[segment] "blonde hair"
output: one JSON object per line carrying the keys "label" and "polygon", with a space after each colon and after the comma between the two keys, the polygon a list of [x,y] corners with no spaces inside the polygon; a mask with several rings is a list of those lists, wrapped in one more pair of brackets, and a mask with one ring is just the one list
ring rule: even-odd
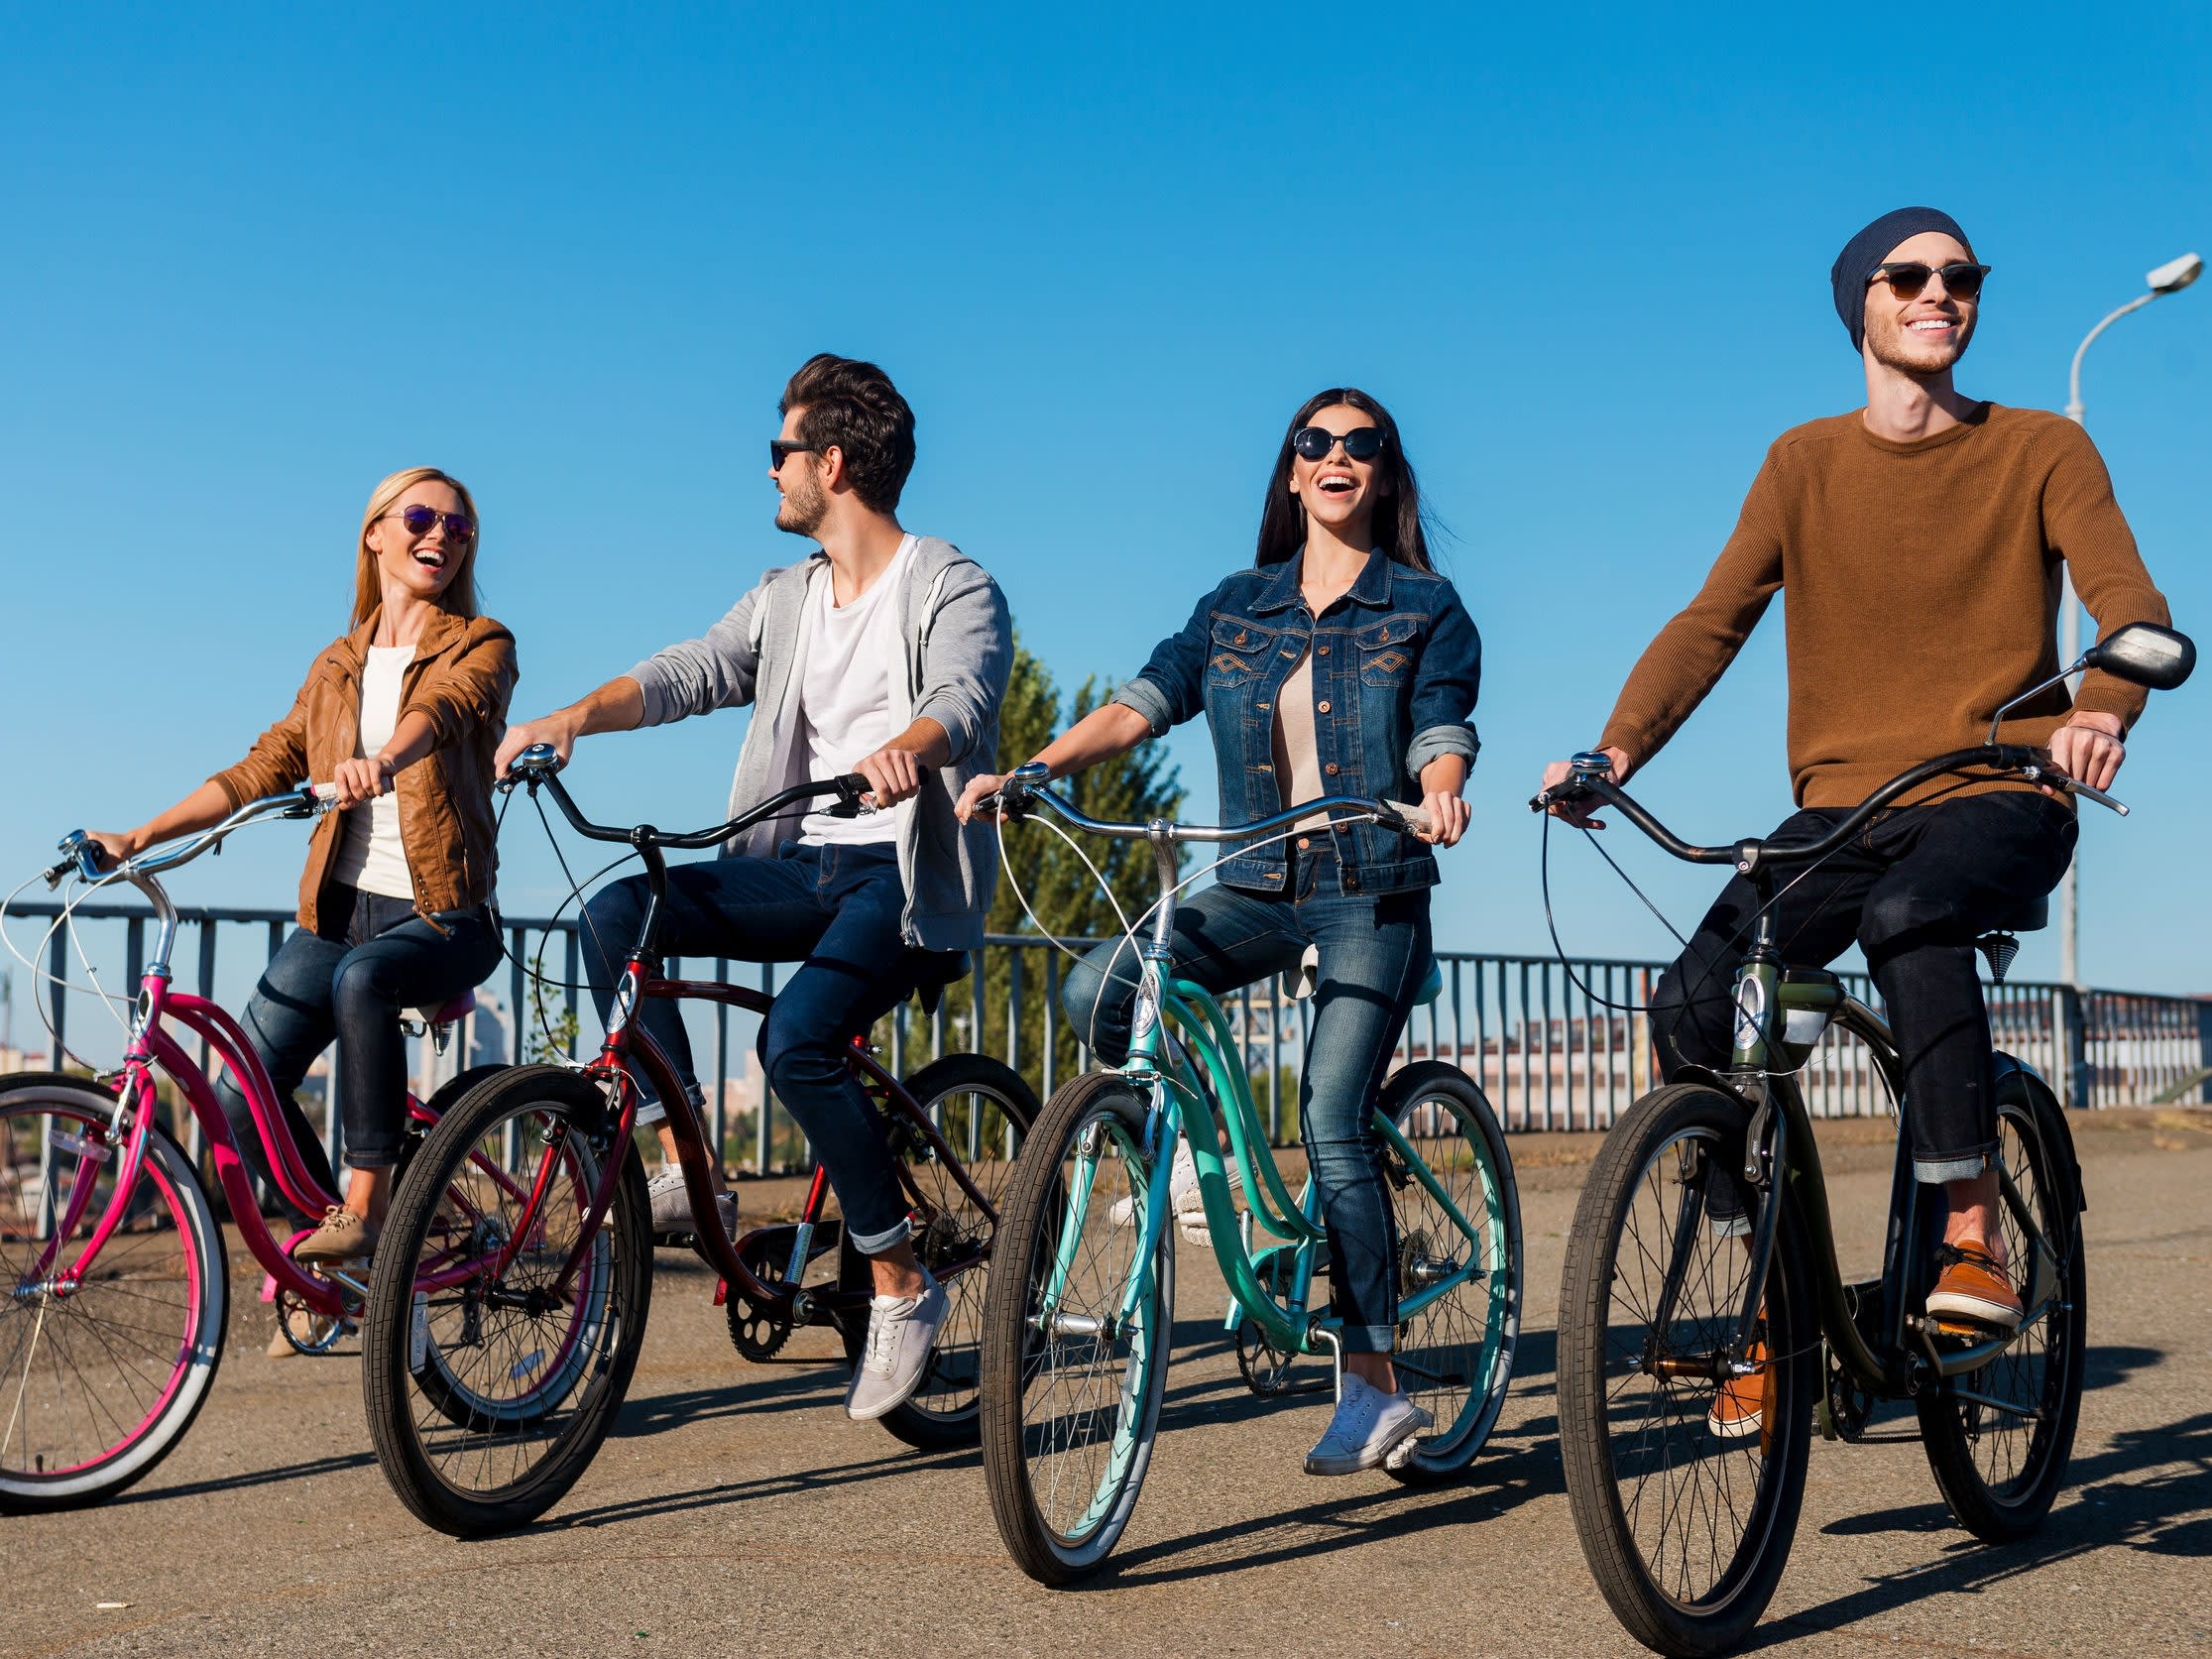
{"label": "blonde hair", "polygon": [[382,605],[382,587],[375,554],[366,542],[370,528],[392,509],[394,503],[416,484],[433,481],[445,484],[457,494],[464,514],[478,526],[478,533],[460,554],[456,571],[437,602],[440,608],[465,619],[480,615],[480,601],[474,577],[474,563],[481,540],[481,521],[469,489],[461,482],[438,468],[415,467],[399,470],[382,480],[373,491],[364,514],[358,545],[356,588],[351,627],[360,628]]}

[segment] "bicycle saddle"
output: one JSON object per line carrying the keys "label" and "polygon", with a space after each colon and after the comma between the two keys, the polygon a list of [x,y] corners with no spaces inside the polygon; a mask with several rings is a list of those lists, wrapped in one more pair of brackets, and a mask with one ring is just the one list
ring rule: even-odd
{"label": "bicycle saddle", "polygon": [[2048,895],[2042,895],[2022,903],[1990,920],[1985,928],[1986,932],[2009,933],[2023,933],[2040,930],[2047,927],[2049,919]]}
{"label": "bicycle saddle", "polygon": [[474,1010],[477,1006],[476,993],[470,989],[440,1006],[426,1006],[413,1010],[417,1018],[427,1026],[449,1025],[455,1023]]}

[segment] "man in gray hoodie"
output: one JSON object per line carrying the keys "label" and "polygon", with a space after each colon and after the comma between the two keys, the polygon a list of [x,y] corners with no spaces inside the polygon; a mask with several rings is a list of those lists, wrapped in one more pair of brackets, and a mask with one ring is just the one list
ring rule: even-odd
{"label": "man in gray hoodie", "polygon": [[[879,367],[821,353],[794,374],[781,399],[782,428],[769,447],[780,529],[820,543],[804,562],[771,570],[701,638],[668,647],[565,709],[511,728],[497,755],[500,771],[529,744],[549,743],[565,761],[577,738],[755,704],[730,795],[731,816],[796,782],[858,772],[869,780],[876,810],[854,820],[818,811],[754,827],[711,862],[672,867],[658,941],[665,954],[804,962],[777,997],[761,1037],[766,1080],[809,1135],[837,1191],[849,1239],[872,1262],[875,1290],[868,1344],[846,1401],[850,1416],[874,1419],[904,1401],[919,1383],[947,1299],[915,1257],[893,1162],[870,1101],[844,1061],[847,1043],[911,994],[937,954],[980,947],[997,861],[989,825],[962,826],[953,809],[968,779],[992,769],[1012,648],[1007,606],[990,576],[946,541],[905,533],[894,514],[915,454],[912,411]],[[586,906],[585,942],[603,1021],[646,903],[643,877],[610,885]],[[685,1032],[673,1003],[648,999],[639,1017],[703,1107]],[[656,1233],[686,1231],[691,1223],[669,1130],[657,1124],[671,1166],[651,1183]],[[724,1192],[722,1225],[735,1232],[735,1202]],[[640,1122],[664,1118],[651,1102]]]}

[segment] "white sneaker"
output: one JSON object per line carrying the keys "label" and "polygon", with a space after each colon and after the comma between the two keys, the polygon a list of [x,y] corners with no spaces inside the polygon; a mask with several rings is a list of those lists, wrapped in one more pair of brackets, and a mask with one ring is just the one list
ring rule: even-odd
{"label": "white sneaker", "polygon": [[[1210,1224],[1205,1211],[1195,1161],[1187,1141],[1179,1140],[1171,1172],[1170,1195],[1171,1213],[1182,1236],[1188,1243],[1211,1247]],[[1141,1193],[1117,1199],[1109,1209],[1109,1223],[1116,1228],[1134,1226],[1142,1199]],[[1242,1191],[1243,1184],[1241,1170],[1231,1155],[1223,1153],[1228,1188],[1232,1196]]]}
{"label": "white sneaker", "polygon": [[1402,1393],[1386,1393],[1353,1374],[1345,1374],[1338,1407],[1325,1433],[1305,1458],[1305,1472],[1317,1476],[1342,1476],[1380,1467],[1400,1468],[1413,1454],[1420,1433],[1432,1425],[1432,1416]]}
{"label": "white sneaker", "polygon": [[[656,1242],[667,1243],[695,1238],[697,1229],[680,1167],[666,1167],[648,1180],[647,1191],[650,1204],[650,1227]],[[716,1198],[718,1217],[726,1237],[734,1238],[737,1230],[738,1208],[735,1195],[725,1189]]]}
{"label": "white sneaker", "polygon": [[925,1288],[919,1296],[903,1298],[873,1297],[867,1342],[848,1394],[845,1411],[856,1421],[872,1421],[895,1409],[914,1393],[926,1374],[933,1343],[949,1312],[949,1302],[940,1285],[924,1270]]}

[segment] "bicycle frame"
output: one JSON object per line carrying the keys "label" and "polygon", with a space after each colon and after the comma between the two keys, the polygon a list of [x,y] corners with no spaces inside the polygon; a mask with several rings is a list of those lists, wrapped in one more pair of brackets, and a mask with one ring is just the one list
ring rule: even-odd
{"label": "bicycle frame", "polygon": [[[1902,1063],[1886,1020],[1830,981],[1786,980],[1773,937],[1772,909],[1763,909],[1755,942],[1733,980],[1737,1042],[1727,1072],[1709,1077],[1742,1102],[1749,1114],[1742,1184],[1759,1193],[1746,1294],[1731,1347],[1713,1359],[1716,1381],[1752,1370],[1747,1361],[1779,1227],[1778,1192],[1788,1190],[1804,1222],[1811,1251],[1818,1319],[1831,1355],[1857,1387],[1882,1397],[1908,1396],[1929,1376],[1955,1377],[1978,1370],[2011,1346],[2019,1333],[1938,1349],[1925,1321],[1912,1311],[1922,1298],[1914,1294],[1937,1217],[1913,1171],[1910,1147],[1901,1129],[1895,1156],[1882,1274],[1873,1281],[1846,1282],[1837,1263],[1832,1219],[1811,1120],[1793,1073],[1768,1069],[1781,1047],[1777,1023],[1793,1011],[1824,1014],[1865,1043],[1894,1102],[1903,1096]],[[2055,1298],[2057,1256],[2007,1172],[2000,1170],[2000,1193],[2033,1254],[2022,1332],[2049,1313]],[[1677,1249],[1656,1305],[1654,1329],[1662,1329],[1671,1315],[1691,1252]],[[1691,1228],[1702,1218],[1703,1184],[1695,1203],[1686,1205],[1678,1225]],[[1869,1292],[1877,1298],[1872,1339],[1858,1309]],[[2000,1069],[2027,1070],[2016,1060],[2000,1055]]]}
{"label": "bicycle frame", "polygon": [[[1151,1290],[1156,1242],[1167,1219],[1176,1137],[1187,1134],[1217,1259],[1236,1305],[1254,1320],[1270,1345],[1285,1353],[1314,1353],[1317,1340],[1338,1347],[1336,1316],[1309,1314],[1306,1305],[1316,1251],[1327,1236],[1305,1202],[1292,1199],[1264,1133],[1243,1068],[1228,1061],[1237,1049],[1224,1012],[1205,989],[1172,973],[1173,895],[1180,886],[1177,841],[1244,839],[1266,833],[1277,819],[1226,831],[1189,831],[1157,819],[1142,829],[1154,849],[1161,892],[1151,934],[1138,948],[1140,971],[1128,1057],[1119,1072],[1150,1097],[1144,1148],[1152,1158],[1135,1265],[1115,1319],[1128,1320]],[[1481,1237],[1394,1125],[1378,1119],[1379,1132],[1472,1246],[1465,1262],[1398,1303],[1401,1321],[1491,1268],[1477,1259]],[[1256,1227],[1268,1231],[1294,1252],[1292,1291],[1286,1304],[1265,1290],[1230,1202],[1218,1131],[1225,1126]],[[1039,1316],[1049,1319],[1058,1308],[1095,1179],[1096,1149],[1079,1148],[1075,1184]],[[1227,1118],[1219,1126],[1191,1059],[1171,1054],[1161,1065],[1164,1024],[1174,1021],[1186,1055],[1197,1055]],[[1035,791],[1078,827],[1130,834],[1134,826],[1100,826],[1041,789]],[[1376,803],[1329,796],[1278,815],[1285,825],[1320,806],[1376,808]]]}
{"label": "bicycle frame", "polygon": [[[201,997],[171,991],[171,959],[178,924],[177,911],[154,872],[187,861],[246,821],[281,810],[291,816],[313,804],[310,796],[295,794],[249,803],[178,853],[127,866],[121,875],[152,903],[159,928],[151,958],[143,973],[122,1063],[115,1075],[117,1103],[106,1127],[76,1138],[78,1165],[38,1267],[40,1280],[64,1291],[78,1283],[128,1215],[160,1111],[153,1073],[157,1067],[174,1081],[207,1140],[217,1178],[242,1241],[278,1287],[324,1316],[344,1314],[347,1293],[359,1294],[358,1284],[306,1272],[296,1264],[264,1221],[233,1131],[207,1073],[163,1025],[169,1018],[203,1040],[236,1081],[248,1105],[274,1180],[290,1203],[312,1216],[338,1202],[309,1174],[276,1099],[275,1087],[243,1028],[224,1008]],[[115,1153],[120,1129],[122,1161],[107,1203],[84,1245],[67,1267],[56,1273],[53,1263],[89,1209],[99,1168]],[[408,1115],[426,1121],[424,1107],[409,1094]],[[504,1171],[479,1161],[494,1179],[505,1181]]]}
{"label": "bicycle frame", "polygon": [[[645,863],[649,894],[636,944],[617,983],[600,1055],[582,1073],[614,1102],[613,1124],[592,1137],[607,1152],[626,1151],[636,1126],[639,1093],[634,1072],[642,1072],[663,1108],[694,1219],[716,1216],[715,1193],[707,1178],[708,1159],[720,1157],[668,1057],[635,1016],[645,998],[704,1001],[766,1016],[774,999],[757,989],[708,981],[669,980],[658,975],[657,935],[666,883],[665,847],[702,847],[784,805],[834,790],[846,799],[866,783],[859,777],[787,789],[733,824],[691,835],[664,835],[648,826],[619,832],[587,821],[554,773],[557,763],[522,777],[530,789],[546,788],[574,828],[592,839],[629,843]],[[856,1036],[847,1058],[890,1120],[917,1133],[995,1229],[998,1214],[942,1135],[902,1086]],[[871,1291],[838,1291],[816,1298],[793,1282],[764,1282],[740,1259],[736,1244],[716,1224],[698,1227],[695,1245],[720,1276],[719,1303],[733,1285],[753,1300],[802,1311],[802,1303],[816,1300],[837,1310],[867,1302]],[[574,1244],[548,1295],[563,1295],[588,1254],[614,1197],[624,1157],[606,1154]],[[554,1157],[547,1157],[516,1229],[491,1269],[497,1279],[534,1230]],[[812,1229],[826,1193],[818,1170],[801,1226]],[[988,1245],[974,1257],[935,1269],[942,1280],[987,1260]],[[899,1178],[912,1207],[926,1202],[902,1168]],[[556,1155],[568,1129],[564,1122],[547,1145]],[[804,1240],[791,1257],[794,1272],[804,1269]]]}

